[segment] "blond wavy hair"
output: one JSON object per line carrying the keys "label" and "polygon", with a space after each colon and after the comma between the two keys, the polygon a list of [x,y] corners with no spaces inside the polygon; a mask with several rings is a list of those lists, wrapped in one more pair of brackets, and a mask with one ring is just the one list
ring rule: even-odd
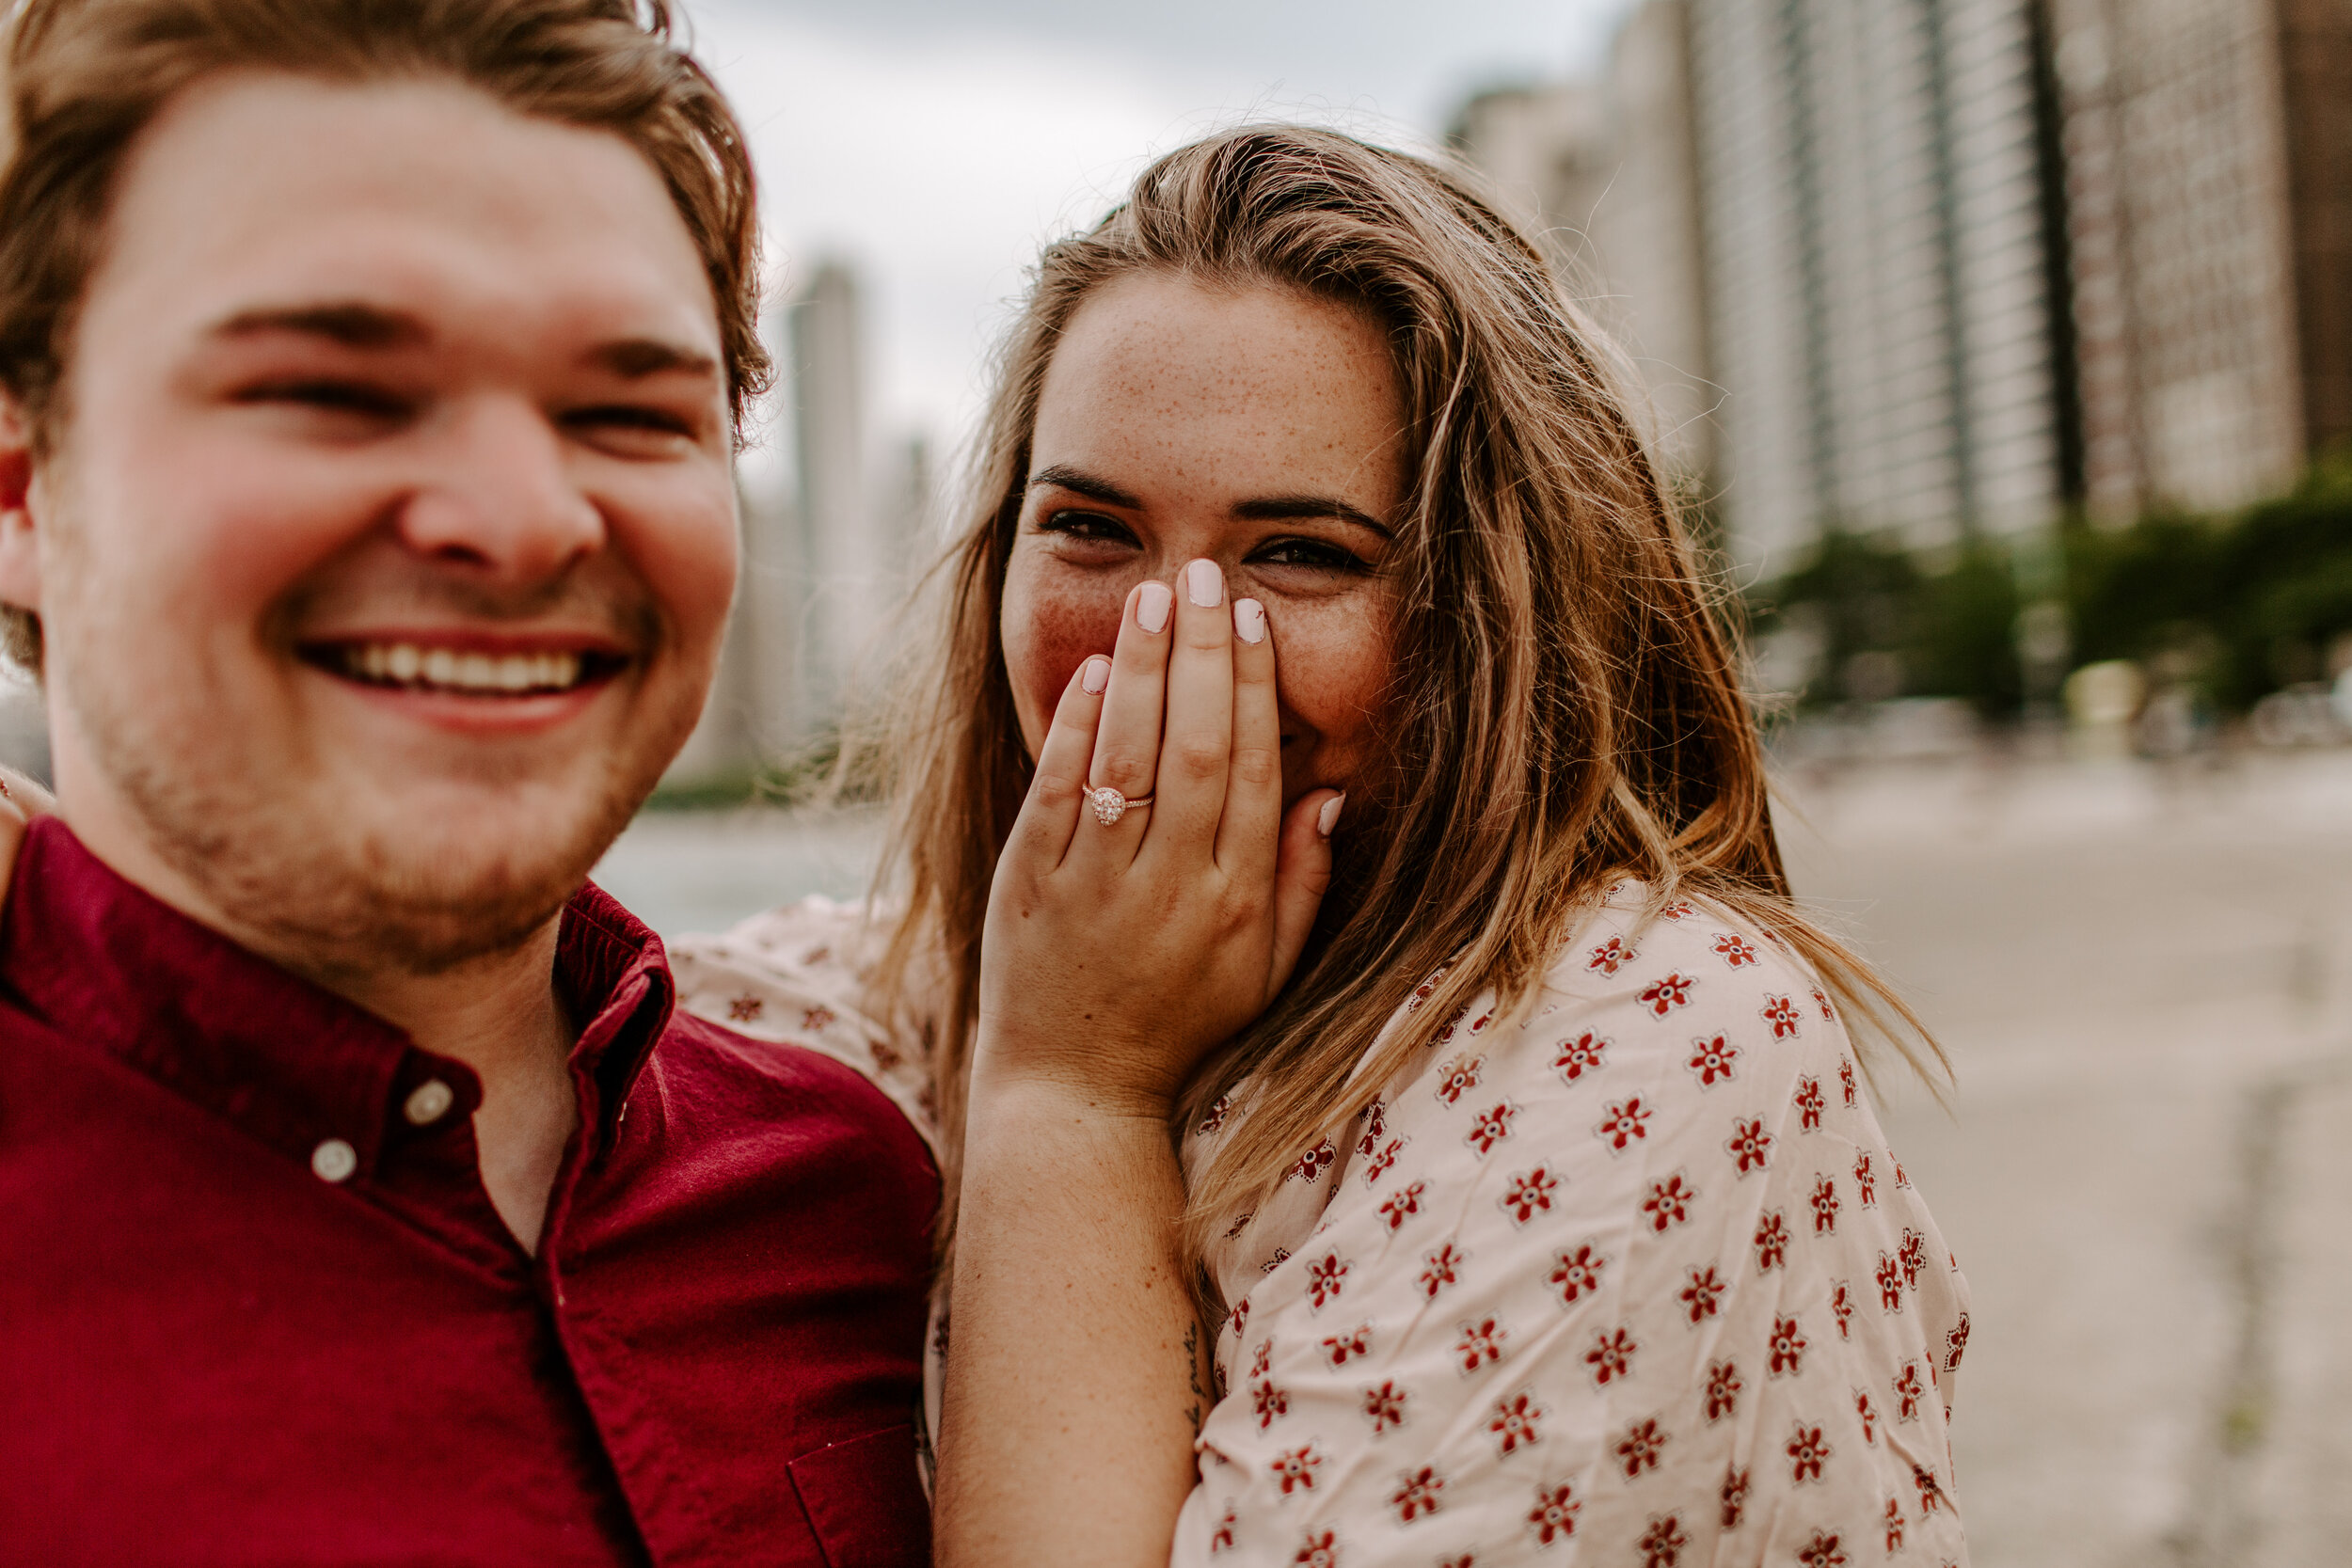
{"label": "blond wavy hair", "polygon": [[[1260,124],[1213,135],[1157,160],[1099,225],[1048,247],[1001,355],[955,537],[934,576],[936,638],[889,724],[888,782],[898,800],[885,864],[909,895],[876,985],[901,1017],[922,989],[953,1196],[990,879],[1031,776],[999,641],[999,614],[1045,368],[1073,311],[1106,282],[1150,271],[1219,286],[1293,289],[1371,312],[1391,343],[1407,421],[1408,482],[1396,544],[1384,562],[1395,603],[1387,727],[1394,747],[1375,800],[1351,803],[1326,913],[1295,974],[1271,1007],[1206,1067],[1186,1093],[1171,1135],[1246,1081],[1245,1113],[1192,1183],[1184,1241],[1196,1266],[1224,1216],[1258,1206],[1297,1157],[1355,1116],[1453,1014],[1488,987],[1511,1008],[1526,1001],[1609,881],[1638,877],[1658,902],[1699,895],[1773,933],[1914,1068],[1941,1069],[1943,1057],[1900,999],[1793,904],[1772,829],[1762,751],[1733,645],[1668,488],[1635,432],[1605,342],[1538,250],[1460,168],[1322,130]],[[1401,1004],[1440,971],[1431,994],[1383,1037]]]}

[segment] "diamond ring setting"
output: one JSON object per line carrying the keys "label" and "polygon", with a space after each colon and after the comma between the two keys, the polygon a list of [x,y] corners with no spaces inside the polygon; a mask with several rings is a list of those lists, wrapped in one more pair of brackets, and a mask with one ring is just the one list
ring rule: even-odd
{"label": "diamond ring setting", "polygon": [[1149,804],[1152,799],[1151,795],[1130,799],[1112,787],[1105,785],[1089,790],[1088,797],[1097,822],[1105,828],[1115,826],[1132,807]]}

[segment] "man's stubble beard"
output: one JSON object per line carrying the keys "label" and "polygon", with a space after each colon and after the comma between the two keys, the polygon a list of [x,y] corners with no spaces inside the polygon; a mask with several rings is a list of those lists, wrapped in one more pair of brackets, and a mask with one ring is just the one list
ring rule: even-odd
{"label": "man's stubble beard", "polygon": [[384,793],[371,786],[375,821],[363,826],[322,802],[327,781],[284,777],[288,763],[246,755],[239,727],[187,703],[169,709],[118,689],[103,677],[107,616],[81,626],[102,656],[73,665],[100,678],[74,682],[73,720],[93,762],[133,817],[149,849],[195,887],[230,937],[294,972],[326,982],[372,974],[433,975],[522,946],[557,914],[636,813],[691,728],[695,715],[643,715],[620,728],[616,746],[589,757],[594,783],[575,784],[569,820],[494,844],[488,832],[380,812]]}
{"label": "man's stubble beard", "polygon": [[201,892],[239,940],[287,967],[321,979],[385,973],[431,975],[523,946],[564,907],[658,782],[666,752],[628,767],[629,758],[607,757],[569,823],[548,827],[521,845],[453,844],[429,821],[358,827],[218,786],[234,773],[174,766],[161,736],[139,736],[87,711],[83,716],[90,750],[143,828],[151,848]]}

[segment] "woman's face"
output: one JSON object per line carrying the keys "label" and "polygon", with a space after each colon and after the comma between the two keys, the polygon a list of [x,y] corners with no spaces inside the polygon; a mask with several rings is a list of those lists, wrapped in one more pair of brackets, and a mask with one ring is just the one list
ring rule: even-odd
{"label": "woman's face", "polygon": [[1383,331],[1363,313],[1296,292],[1265,287],[1218,291],[1167,274],[1142,273],[1102,287],[1075,311],[1049,365],[1040,401],[1027,481],[1002,601],[1000,635],[1025,745],[1035,756],[1060,695],[1084,657],[1113,651],[1127,594],[1146,578],[1170,582],[1187,562],[1207,557],[1224,569],[1231,598],[1254,597],[1264,603],[1279,658],[1285,804],[1316,786],[1368,786],[1382,762],[1377,709],[1389,677],[1391,588],[1387,572],[1405,482],[1403,402]]}

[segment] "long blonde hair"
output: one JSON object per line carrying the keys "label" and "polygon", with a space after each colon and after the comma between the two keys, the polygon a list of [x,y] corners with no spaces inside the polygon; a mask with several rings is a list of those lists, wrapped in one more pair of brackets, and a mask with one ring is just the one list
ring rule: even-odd
{"label": "long blonde hair", "polygon": [[[1193,1183],[1184,1240],[1196,1264],[1221,1216],[1254,1207],[1301,1152],[1353,1116],[1459,1007],[1489,986],[1512,1007],[1529,995],[1609,879],[1640,877],[1658,900],[1700,894],[1772,931],[1916,1068],[1943,1059],[1899,998],[1793,906],[1771,822],[1762,753],[1734,654],[1669,494],[1629,420],[1599,336],[1534,246],[1460,170],[1321,130],[1263,124],[1216,135],[1159,159],[1102,223],[1048,247],[1000,359],[958,532],[937,575],[939,637],[894,722],[896,813],[889,866],[904,871],[908,901],[877,985],[899,996],[918,970],[945,990],[932,1051],[952,1198],[990,879],[1030,773],[998,637],[1000,608],[1043,375],[1064,326],[1089,293],[1119,277],[1155,270],[1216,285],[1298,289],[1372,312],[1393,345],[1412,455],[1398,542],[1384,564],[1394,593],[1393,669],[1385,705],[1394,747],[1376,800],[1351,803],[1326,920],[1284,993],[1190,1086],[1177,1129],[1247,1079],[1247,1113]],[[1362,1056],[1417,986],[1442,969],[1434,990],[1359,1072]]]}

